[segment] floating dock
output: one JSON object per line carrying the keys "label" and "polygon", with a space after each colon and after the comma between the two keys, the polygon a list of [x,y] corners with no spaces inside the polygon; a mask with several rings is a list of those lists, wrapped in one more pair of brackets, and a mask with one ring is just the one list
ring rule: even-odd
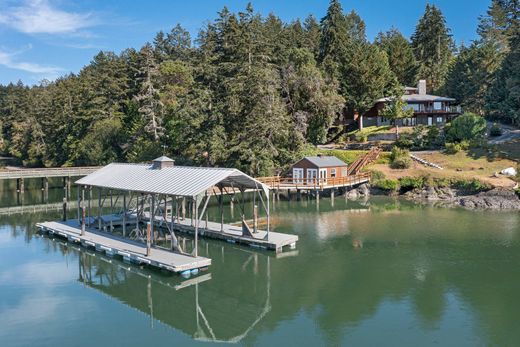
{"label": "floating dock", "polygon": [[65,222],[43,222],[36,225],[41,232],[45,232],[65,238],[71,242],[79,243],[85,247],[93,247],[98,251],[103,252],[109,256],[120,255],[127,261],[138,264],[145,264],[154,267],[178,273],[206,268],[211,265],[211,259],[203,257],[198,257],[176,253],[163,249],[155,247],[152,248],[149,256],[146,256],[146,245],[135,241],[98,231],[92,228],[86,228],[84,235],[81,235],[81,228],[77,226],[78,222],[74,220],[70,220]]}
{"label": "floating dock", "polygon": [[[250,247],[276,251],[276,253],[281,253],[284,247],[288,246],[295,249],[298,239],[298,235],[287,234],[270,231],[260,230],[252,232],[252,236],[244,235],[242,227],[229,224],[224,224],[208,221],[202,221],[198,227],[198,236],[206,238],[221,240],[231,243],[241,244],[250,246]],[[178,219],[173,225],[174,231],[191,234],[195,234],[195,227],[190,219]],[[162,216],[154,216],[154,224],[157,226],[164,226],[170,222],[165,220]],[[145,213],[146,217],[141,220],[149,221],[148,213]],[[111,217],[106,217],[103,219],[108,219]],[[135,219],[135,215],[131,215]]]}

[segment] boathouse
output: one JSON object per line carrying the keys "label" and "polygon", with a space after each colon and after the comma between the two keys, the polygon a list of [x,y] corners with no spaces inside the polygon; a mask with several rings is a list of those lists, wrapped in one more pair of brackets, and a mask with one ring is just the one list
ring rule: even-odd
{"label": "boathouse", "polygon": [[317,156],[309,156],[305,157],[293,165],[291,170],[293,182],[297,184],[304,183],[312,184],[316,181],[325,181],[329,178],[340,178],[348,176],[348,168],[346,163],[334,156],[327,156],[319,155]]}
{"label": "boathouse", "polygon": [[[187,266],[177,266],[173,263],[162,263],[160,259],[152,259],[160,252],[163,259],[163,252],[191,258],[183,260],[183,264],[187,264],[193,268],[199,268],[198,264],[207,264],[209,259],[198,257],[198,240],[199,236],[224,240],[228,242],[245,244],[254,247],[281,251],[283,246],[294,246],[299,237],[270,231],[269,190],[268,186],[236,169],[224,168],[195,167],[177,166],[172,159],[162,156],[151,163],[139,164],[112,163],[75,182],[78,190],[78,207],[77,220],[58,222],[39,223],[40,229],[61,235],[83,243],[83,238],[95,234],[97,238],[96,248],[111,249],[110,254],[126,254],[129,258],[175,271],[181,271]],[[236,224],[224,224],[224,210],[223,203],[226,195],[238,206],[241,221]],[[208,221],[208,206],[212,198],[218,204],[219,216],[217,221]],[[146,243],[145,248],[132,257],[123,243]],[[185,233],[194,235],[193,244],[187,246],[179,241],[176,233]],[[260,230],[258,223],[260,213],[266,217],[265,230]],[[246,209],[246,201],[254,206],[250,209]],[[164,248],[165,241],[169,241],[169,250]],[[119,243],[113,247],[115,238]]]}

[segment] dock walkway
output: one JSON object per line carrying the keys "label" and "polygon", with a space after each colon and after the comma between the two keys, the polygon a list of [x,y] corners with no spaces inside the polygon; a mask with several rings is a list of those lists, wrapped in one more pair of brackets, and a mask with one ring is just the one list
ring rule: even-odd
{"label": "dock walkway", "polygon": [[86,228],[84,236],[81,235],[81,230],[76,220],[71,220],[64,222],[45,222],[37,224],[38,230],[66,238],[72,242],[80,243],[86,247],[95,247],[97,251],[104,252],[108,255],[121,255],[125,260],[140,264],[147,264],[151,266],[175,272],[181,272],[205,268],[211,265],[211,259],[203,257],[193,257],[189,255],[185,255],[154,247],[152,248],[149,256],[146,256],[146,245],[138,242],[97,231],[92,228]]}
{"label": "dock walkway", "polygon": [[[242,227],[229,224],[222,224],[215,222],[207,221],[209,222],[202,221],[199,226],[198,236],[214,239],[223,240],[227,242],[247,245],[251,247],[273,250],[278,253],[282,252],[284,246],[288,246],[295,247],[296,243],[299,239],[297,235],[287,234],[270,231],[267,234],[267,231],[258,229],[256,233],[253,233],[253,237],[243,235]],[[191,225],[191,220],[187,218],[175,221],[174,228],[177,231],[190,234],[194,234],[195,230],[195,226]],[[160,226],[171,222],[169,221],[165,222],[162,216],[155,216],[154,224]],[[142,220],[150,220],[147,216]]]}

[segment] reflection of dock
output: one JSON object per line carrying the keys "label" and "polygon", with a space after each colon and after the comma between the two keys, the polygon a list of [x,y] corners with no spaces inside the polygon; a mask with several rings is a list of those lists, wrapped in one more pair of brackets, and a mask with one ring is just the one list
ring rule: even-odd
{"label": "reflection of dock", "polygon": [[37,226],[40,230],[66,238],[72,242],[80,243],[84,246],[88,247],[92,247],[109,255],[117,255],[122,256],[125,260],[140,264],[145,264],[175,272],[180,272],[208,267],[211,263],[211,259],[203,257],[194,257],[187,255],[172,252],[155,247],[151,249],[147,256],[147,248],[144,244],[105,233],[96,231],[92,228],[87,228],[82,236],[81,230],[73,226],[74,221],[70,222],[50,222],[38,223]]}
{"label": "reflection of dock", "polygon": [[186,334],[197,341],[212,342],[239,343],[271,312],[271,270],[270,257],[254,252],[242,253],[242,249],[213,244],[214,250],[224,247],[230,252],[225,254],[234,259],[231,271],[240,271],[244,280],[238,287],[223,290],[223,283],[228,283],[229,279],[225,277],[229,271],[228,267],[209,281],[210,274],[195,277],[181,282],[177,276],[169,277],[143,269],[125,266],[122,262],[99,254],[80,251],[78,255],[79,267],[79,281],[89,288],[93,289],[107,297],[149,316],[151,329],[158,321]]}

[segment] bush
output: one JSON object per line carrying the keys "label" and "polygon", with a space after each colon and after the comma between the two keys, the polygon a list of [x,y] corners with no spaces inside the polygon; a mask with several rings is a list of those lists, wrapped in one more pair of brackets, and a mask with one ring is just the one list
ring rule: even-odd
{"label": "bush", "polygon": [[460,179],[453,182],[452,181],[452,186],[453,186],[458,189],[460,189],[466,192],[478,192],[486,190],[488,190],[492,187],[489,184],[482,182],[477,179],[470,179],[468,180]]}
{"label": "bush", "polygon": [[419,188],[421,188],[424,186],[425,178],[423,177],[403,177],[399,179],[399,184],[401,188],[401,190],[411,190]]}
{"label": "bush", "polygon": [[411,165],[411,159],[409,156],[409,151],[405,149],[400,148],[396,146],[395,145],[392,149],[390,156],[390,164],[391,168],[396,169],[405,169],[410,167]]}
{"label": "bush", "polygon": [[452,121],[449,129],[447,134],[449,142],[458,142],[466,140],[471,140],[483,136],[486,130],[487,125],[486,120],[482,117],[472,113],[464,113],[464,114],[456,118]]}
{"label": "bush", "polygon": [[384,179],[385,178],[385,174],[383,172],[376,170],[372,170],[370,171],[371,175],[371,178],[372,182],[376,182]]}
{"label": "bush", "polygon": [[375,186],[378,188],[388,192],[397,192],[399,189],[399,182],[396,180],[387,179],[383,179],[375,183]]}
{"label": "bush", "polygon": [[447,154],[455,154],[459,152],[460,151],[469,149],[469,142],[467,141],[463,141],[459,143],[446,143],[444,152]]}
{"label": "bush", "polygon": [[490,129],[490,136],[493,137],[501,136],[503,132],[502,133],[502,129],[496,124],[498,123],[494,123]]}

